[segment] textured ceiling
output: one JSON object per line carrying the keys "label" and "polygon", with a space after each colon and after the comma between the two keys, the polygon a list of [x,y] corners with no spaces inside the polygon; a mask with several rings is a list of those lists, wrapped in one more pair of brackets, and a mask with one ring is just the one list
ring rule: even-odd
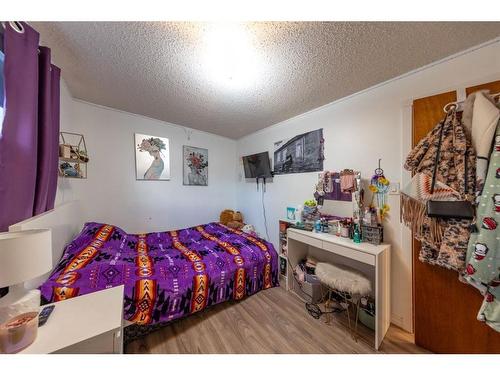
{"label": "textured ceiling", "polygon": [[[238,138],[427,64],[496,37],[500,35],[500,23],[471,23],[420,22],[404,23],[382,22],[280,22],[250,23],[228,27],[219,35],[230,38],[208,52],[206,35],[219,26],[213,24],[177,22],[32,22],[33,26],[41,33],[43,42],[52,48],[53,59],[63,70],[63,76],[73,96],[86,101],[233,138]],[[232,27],[236,27],[248,37],[239,44]],[[238,71],[238,63],[244,71]]]}

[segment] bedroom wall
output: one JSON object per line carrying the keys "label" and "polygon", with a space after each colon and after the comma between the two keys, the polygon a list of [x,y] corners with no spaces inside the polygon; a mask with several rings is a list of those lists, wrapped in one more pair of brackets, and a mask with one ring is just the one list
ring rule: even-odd
{"label": "bedroom wall", "polygon": [[[404,184],[409,175],[402,170],[402,163],[411,145],[411,105],[412,99],[452,90],[471,84],[491,81],[500,78],[500,38],[491,43],[455,56],[359,93],[267,128],[239,140],[237,146],[238,157],[268,150],[272,156],[274,142],[323,127],[325,142],[325,156],[324,169],[329,170],[339,170],[345,168],[360,170],[364,179],[370,178],[380,157],[386,175],[392,182]],[[384,227],[386,240],[392,244],[392,322],[409,331],[412,329],[412,289],[410,232],[399,223],[399,195],[391,195],[388,200],[391,207],[391,213]],[[286,205],[298,205],[311,198],[317,178],[317,172],[276,176],[267,186],[267,192],[264,198],[270,238],[276,247],[278,242],[278,219],[286,216]],[[237,206],[244,214],[248,222],[255,224],[260,234],[265,233],[260,192],[256,191],[255,181],[246,181],[243,176],[243,168],[240,160],[237,175]]]}
{"label": "bedroom wall", "polygon": [[[80,179],[59,178],[56,204],[77,199],[83,203],[85,219],[89,220],[112,223],[130,232],[157,231],[180,228],[217,220],[221,209],[235,207],[235,165],[236,142],[230,139],[198,131],[192,131],[191,140],[187,139],[187,128],[124,112],[72,99],[63,81],[61,87],[61,130],[84,134],[90,158],[87,179]],[[171,181],[137,181],[135,171],[135,150],[134,133],[141,133],[170,138]],[[183,186],[182,181],[182,145],[191,145],[209,149],[209,179],[208,186]]]}

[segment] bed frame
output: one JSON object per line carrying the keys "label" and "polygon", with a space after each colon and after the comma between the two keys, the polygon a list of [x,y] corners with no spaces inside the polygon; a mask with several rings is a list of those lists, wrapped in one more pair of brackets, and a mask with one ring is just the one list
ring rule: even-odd
{"label": "bed frame", "polygon": [[[9,227],[9,232],[33,229],[50,229],[52,233],[52,265],[55,266],[61,257],[66,245],[71,242],[82,229],[84,221],[81,205],[79,201],[71,201],[60,205],[51,210],[18,223],[14,224]],[[25,282],[26,288],[36,288],[48,278],[50,272],[35,279]]]}

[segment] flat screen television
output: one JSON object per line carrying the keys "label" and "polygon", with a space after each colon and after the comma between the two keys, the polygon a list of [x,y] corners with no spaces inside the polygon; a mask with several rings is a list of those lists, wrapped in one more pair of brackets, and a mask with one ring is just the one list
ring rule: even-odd
{"label": "flat screen television", "polygon": [[269,152],[263,152],[261,153],[245,156],[243,157],[243,161],[245,174],[245,178],[267,178],[272,177],[272,172],[270,163]]}

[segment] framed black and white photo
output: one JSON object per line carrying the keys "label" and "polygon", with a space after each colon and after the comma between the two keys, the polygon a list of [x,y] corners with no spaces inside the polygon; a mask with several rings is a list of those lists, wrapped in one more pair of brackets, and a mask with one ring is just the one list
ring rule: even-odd
{"label": "framed black and white photo", "polygon": [[301,134],[291,138],[276,142],[274,145],[274,174],[277,175],[281,174],[300,173],[322,171],[324,158],[323,149],[324,142],[322,129],[318,129],[307,133]]}

